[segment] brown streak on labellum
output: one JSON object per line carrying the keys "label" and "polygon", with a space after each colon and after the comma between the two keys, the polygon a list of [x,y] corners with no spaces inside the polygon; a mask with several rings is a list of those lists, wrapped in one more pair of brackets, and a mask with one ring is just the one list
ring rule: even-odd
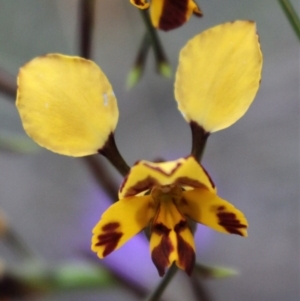
{"label": "brown streak on labellum", "polygon": [[[243,224],[237,219],[235,214],[233,213],[219,212],[221,213],[217,213],[217,215],[219,219],[219,225],[225,228],[226,231],[232,234],[236,234],[242,236],[244,236],[242,232],[238,229],[247,228],[247,226]],[[220,210],[224,210],[219,208],[223,207],[224,206],[221,206],[217,209]]]}
{"label": "brown streak on labellum", "polygon": [[159,223],[152,226],[152,232],[162,236],[160,244],[154,248],[151,255],[153,263],[154,263],[157,269],[159,274],[161,277],[165,274],[165,270],[169,265],[169,256],[170,254],[173,250],[173,246],[169,237],[170,229],[161,223]]}
{"label": "brown streak on labellum", "polygon": [[125,197],[127,197],[136,195],[144,191],[151,189],[154,185],[158,185],[159,184],[156,179],[153,178],[149,176],[148,177],[140,181],[139,181],[134,185],[128,188],[127,187],[127,191],[124,196]]}
{"label": "brown streak on labellum", "polygon": [[188,1],[190,0],[165,0],[159,22],[159,28],[166,31],[177,28],[186,22],[186,16],[188,9]]}
{"label": "brown streak on labellum", "polygon": [[193,248],[182,238],[180,234],[176,233],[177,237],[177,249],[178,253],[179,261],[180,266],[182,266],[188,275],[191,276],[195,263],[195,253]]}
{"label": "brown streak on labellum", "polygon": [[174,231],[179,234],[179,233],[187,228],[187,222],[186,220],[182,220],[176,224],[174,228]]}
{"label": "brown streak on labellum", "polygon": [[165,270],[169,265],[169,256],[170,254],[173,250],[173,246],[168,236],[166,235],[162,235],[162,238],[160,244],[153,249],[151,254],[152,260],[157,269],[159,274],[161,277],[165,274]]}
{"label": "brown streak on labellum", "polygon": [[98,235],[98,242],[94,245],[97,246],[104,246],[103,257],[107,256],[108,255],[115,250],[123,234],[122,232],[119,232],[115,231],[119,228],[120,224],[117,222],[113,222],[107,224],[102,227],[102,231],[106,233]]}

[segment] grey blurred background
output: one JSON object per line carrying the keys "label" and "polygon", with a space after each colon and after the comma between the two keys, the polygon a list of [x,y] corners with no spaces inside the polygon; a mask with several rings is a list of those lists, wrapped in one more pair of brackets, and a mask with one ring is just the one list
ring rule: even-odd
{"label": "grey blurred background", "polygon": [[[216,183],[220,196],[232,202],[246,214],[250,225],[248,239],[217,233],[200,225],[196,236],[197,258],[201,263],[233,267],[240,271],[240,276],[224,280],[209,280],[206,284],[215,301],[274,301],[279,300],[298,301],[300,296],[299,183],[299,43],[277,1],[269,0],[197,0],[204,13],[203,19],[193,18],[181,28],[167,33],[159,33],[174,72],[176,71],[179,51],[190,38],[209,27],[228,21],[239,19],[250,19],[256,21],[264,58],[264,63],[261,87],[253,104],[245,116],[233,126],[210,136],[202,162]],[[0,206],[7,214],[14,229],[38,255],[50,262],[56,263],[76,258],[79,251],[90,247],[91,230],[109,203],[108,199],[98,186],[81,160],[61,156],[40,148],[35,154],[25,155],[0,152]],[[141,81],[134,89],[127,91],[125,87],[126,79],[145,29],[138,11],[126,0],[98,0],[96,7],[96,24],[94,32],[93,57],[110,79],[119,103],[120,117],[116,133],[116,140],[121,152],[130,165],[140,159],[151,160],[159,156],[171,160],[189,154],[191,141],[189,128],[177,110],[173,94],[174,79],[165,79],[155,74],[154,59],[150,53],[144,76]],[[16,77],[19,67],[34,57],[48,53],[57,52],[74,55],[78,54],[77,31],[78,6],[76,0],[0,0],[0,66]],[[142,237],[137,237],[104,260],[109,265],[116,265],[133,279],[151,288],[160,280],[151,262],[147,244]],[[44,301],[87,300],[138,300],[125,290],[108,290],[46,296],[39,299]],[[23,134],[18,114],[12,101],[0,92],[0,129]],[[171,300],[191,300],[192,296],[188,284],[188,277],[183,273],[179,273],[166,292],[165,298]],[[6,247],[0,244],[0,257],[10,263],[16,263],[16,259]],[[101,158],[120,184],[121,177]],[[299,2],[293,1],[297,8],[300,14]]]}

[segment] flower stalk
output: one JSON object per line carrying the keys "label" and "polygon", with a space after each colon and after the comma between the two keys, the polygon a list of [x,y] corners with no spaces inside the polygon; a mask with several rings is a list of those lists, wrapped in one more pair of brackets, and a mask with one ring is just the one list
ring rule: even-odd
{"label": "flower stalk", "polygon": [[300,19],[295,9],[292,4],[289,0],[278,0],[286,16],[290,23],[290,24],[294,30],[294,31],[300,41]]}

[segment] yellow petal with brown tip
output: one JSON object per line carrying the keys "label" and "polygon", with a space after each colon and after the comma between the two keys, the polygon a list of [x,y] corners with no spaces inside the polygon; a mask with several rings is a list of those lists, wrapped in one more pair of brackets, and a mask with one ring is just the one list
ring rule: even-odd
{"label": "yellow petal with brown tip", "polygon": [[178,103],[178,107],[187,122],[194,121],[204,128],[206,132],[214,132],[228,127],[234,123],[245,114],[252,102],[258,90],[261,78],[262,62],[262,55],[256,30],[255,22],[247,21],[236,21],[234,22],[222,24],[209,29],[191,39],[181,51],[179,59],[179,64],[176,75],[175,88],[175,97]]}
{"label": "yellow petal with brown tip", "polygon": [[78,57],[67,56],[58,54],[51,54],[35,58],[20,69],[18,78],[17,107],[20,114],[23,126],[28,135],[40,145],[54,152],[75,157],[93,154],[103,147],[108,137],[115,129],[118,119],[118,112],[117,101],[110,83],[104,73],[94,62]]}

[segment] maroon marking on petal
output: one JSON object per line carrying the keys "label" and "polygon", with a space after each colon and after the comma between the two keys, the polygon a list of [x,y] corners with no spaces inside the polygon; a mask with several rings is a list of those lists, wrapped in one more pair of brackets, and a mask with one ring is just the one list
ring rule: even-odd
{"label": "maroon marking on petal", "polygon": [[179,234],[180,232],[187,228],[187,221],[185,220],[181,220],[180,222],[175,225],[174,230],[175,232]]}
{"label": "maroon marking on petal", "polygon": [[208,188],[205,185],[198,181],[194,179],[192,179],[188,177],[180,177],[175,181],[175,185],[176,184],[180,186],[187,186],[195,188]]}
{"label": "maroon marking on petal", "polygon": [[157,269],[159,274],[161,277],[165,274],[165,270],[169,265],[169,256],[170,254],[173,250],[174,249],[172,244],[171,241],[167,235],[163,235],[160,244],[153,249],[151,254],[152,260]]}
{"label": "maroon marking on petal", "polygon": [[200,165],[202,168],[204,172],[207,176],[209,180],[209,181],[214,189],[215,187],[215,185],[212,179],[206,169],[200,164]]}
{"label": "maroon marking on petal", "polygon": [[[247,228],[247,225],[241,224],[241,222],[237,219],[235,214],[233,213],[220,212],[216,214],[218,215],[219,220],[218,224],[223,227],[224,227],[226,231],[232,234],[236,234],[239,235],[244,236],[242,232],[238,229]],[[222,207],[224,206],[221,206],[218,208]]]}
{"label": "maroon marking on petal", "polygon": [[184,267],[184,269],[189,276],[191,276],[195,263],[195,253],[193,248],[182,238],[180,234],[177,233],[177,242],[178,244],[177,249],[179,258],[179,262],[182,267]]}
{"label": "maroon marking on petal", "polygon": [[166,31],[177,28],[186,22],[186,16],[188,9],[188,1],[190,0],[164,0],[164,3],[162,11],[159,22],[159,28]]}
{"label": "maroon marking on petal", "polygon": [[140,0],[134,0],[135,4],[138,5],[143,5],[144,3]]}
{"label": "maroon marking on petal", "polygon": [[124,197],[133,196],[138,194],[142,192],[150,189],[154,186],[159,184],[156,179],[153,178],[149,176],[148,177],[142,180],[137,182],[136,184],[132,186],[127,188],[127,192],[125,193]]}
{"label": "maroon marking on petal", "polygon": [[149,165],[146,163],[144,163],[144,166],[146,166],[151,169],[154,170],[155,170],[167,176],[172,176],[176,171],[182,164],[181,162],[178,162],[174,168],[169,172],[168,173],[163,170],[163,169],[158,166],[153,166]]}
{"label": "maroon marking on petal", "polygon": [[170,231],[170,229],[166,227],[166,226],[161,223],[159,223],[154,225],[153,224],[152,231],[153,232],[154,232],[161,235],[165,235],[168,236]]}
{"label": "maroon marking on petal", "polygon": [[219,211],[221,211],[225,210],[225,206],[220,206],[216,209]]}
{"label": "maroon marking on petal", "polygon": [[103,226],[102,229],[103,231],[108,232],[112,232],[117,229],[120,225],[120,223],[116,222],[111,222],[113,223],[109,223]]}
{"label": "maroon marking on petal", "polygon": [[98,235],[98,242],[94,245],[97,246],[105,246],[103,253],[103,257],[107,256],[109,254],[113,251],[114,251],[117,246],[119,241],[123,235],[123,234],[124,233],[115,231],[119,228],[120,224],[117,222],[113,222],[107,224],[102,227],[102,230],[106,233]]}

